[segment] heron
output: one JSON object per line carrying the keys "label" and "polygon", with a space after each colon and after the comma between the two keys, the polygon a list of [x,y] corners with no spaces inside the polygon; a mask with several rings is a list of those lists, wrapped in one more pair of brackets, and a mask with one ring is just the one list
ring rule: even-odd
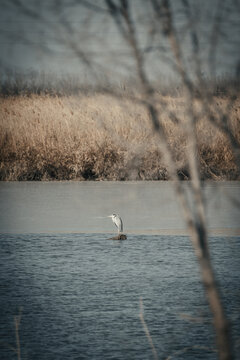
{"label": "heron", "polygon": [[122,220],[120,216],[116,214],[113,214],[107,217],[113,218],[112,219],[113,223],[115,224],[118,229],[118,232],[119,234],[123,232],[123,224]]}

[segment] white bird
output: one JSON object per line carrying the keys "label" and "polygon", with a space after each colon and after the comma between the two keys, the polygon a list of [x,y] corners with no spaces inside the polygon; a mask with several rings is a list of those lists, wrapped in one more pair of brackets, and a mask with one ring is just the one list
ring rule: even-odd
{"label": "white bird", "polygon": [[113,214],[107,217],[113,218],[112,219],[113,223],[115,224],[118,229],[118,233],[122,233],[123,231],[123,224],[122,220],[120,216],[116,214]]}

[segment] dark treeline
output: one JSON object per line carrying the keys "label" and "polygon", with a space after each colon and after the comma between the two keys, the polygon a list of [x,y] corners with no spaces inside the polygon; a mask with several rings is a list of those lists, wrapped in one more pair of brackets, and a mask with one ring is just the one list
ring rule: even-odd
{"label": "dark treeline", "polygon": [[[57,75],[53,73],[40,72],[33,70],[31,70],[24,72],[16,70],[9,70],[3,73],[0,73],[0,97],[17,96],[46,95],[53,96],[66,96],[82,94],[87,94],[103,92],[110,92],[114,90],[136,92],[139,85],[130,79],[119,81],[114,83],[109,81],[108,76],[102,76],[98,81],[93,84],[91,81],[85,80],[82,81],[80,75],[70,74],[65,74]],[[240,92],[240,85],[238,77],[224,75],[215,79],[203,78],[206,88],[211,89],[212,95],[221,96],[228,96],[232,94]],[[154,82],[156,92],[164,96],[172,96],[176,97],[182,94],[182,86],[173,80],[165,79],[160,79]],[[199,96],[197,85],[195,89],[196,96]]]}

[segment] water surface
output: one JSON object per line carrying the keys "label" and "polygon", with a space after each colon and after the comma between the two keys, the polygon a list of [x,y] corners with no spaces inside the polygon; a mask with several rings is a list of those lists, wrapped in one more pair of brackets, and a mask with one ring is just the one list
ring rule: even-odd
{"label": "water surface", "polygon": [[[139,318],[139,300],[143,298],[144,316],[160,359],[173,355],[172,359],[217,359],[211,318],[204,294],[194,253],[189,239],[186,235],[185,225],[171,182],[78,182],[24,183],[0,183],[0,359],[9,360],[17,358],[10,346],[15,347],[14,318],[22,308],[21,322],[19,331],[22,359],[90,359],[152,359],[152,353]],[[210,237],[210,245],[214,268],[220,287],[226,313],[231,321],[236,359],[240,351],[239,345],[240,331],[240,297],[239,278],[240,236],[233,236],[240,234],[239,209],[236,205],[239,199],[240,184],[232,182],[220,183],[205,183],[204,190],[207,207],[207,217],[210,233],[218,236]],[[114,234],[115,228],[107,216],[114,212],[119,213],[123,219],[125,232],[128,236],[128,241],[117,241],[107,240]],[[185,182],[186,192],[189,185]]]}
{"label": "water surface", "polygon": [[[108,240],[101,234],[21,234],[0,235],[1,256],[0,271],[1,294],[0,299],[0,331],[2,359],[15,359],[16,355],[5,344],[15,345],[15,334],[13,318],[18,312],[19,307],[23,307],[20,329],[21,350],[23,359],[147,359],[152,359],[151,351],[139,318],[139,300],[142,296],[144,307],[144,315],[159,356],[161,360],[186,347],[199,347],[172,358],[177,359],[216,359],[215,347],[210,315],[200,280],[196,261],[188,238],[181,236],[154,236],[130,235],[128,240],[120,242]],[[225,238],[217,237],[210,240],[215,269],[220,285],[226,311],[233,324],[233,335],[236,345],[240,331],[239,310],[240,306],[239,271],[240,238]]]}
{"label": "water surface", "polygon": [[[74,232],[87,233],[104,233],[113,231],[111,220],[105,216],[115,213],[120,214],[124,222],[124,231],[128,233],[149,234],[186,234],[185,224],[177,201],[172,182],[136,182],[44,182],[0,183],[0,232],[31,233],[47,233],[51,232],[62,233]],[[209,227],[213,234],[223,234],[240,235],[240,208],[232,200],[240,200],[240,182],[209,182],[204,185],[205,198],[207,205],[207,214]],[[183,186],[188,190],[189,185],[186,181]]]}

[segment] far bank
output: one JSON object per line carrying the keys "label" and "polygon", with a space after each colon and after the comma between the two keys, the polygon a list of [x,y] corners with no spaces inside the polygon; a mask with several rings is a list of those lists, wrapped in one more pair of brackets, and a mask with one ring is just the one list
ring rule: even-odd
{"label": "far bank", "polygon": [[[153,130],[147,111],[140,103],[129,98],[118,98],[105,94],[92,94],[77,96],[54,96],[40,95],[0,98],[0,181],[81,180],[169,180],[168,165],[164,163],[160,148],[159,140]],[[193,105],[200,118],[197,127],[198,153],[201,178],[216,180],[240,180],[240,174],[235,162],[231,147],[226,136],[214,127],[210,122],[206,114],[201,114],[201,106],[197,98]],[[162,116],[168,143],[173,151],[180,179],[185,180],[189,179],[186,156],[188,150],[184,126],[179,125],[178,118],[183,125],[186,114],[187,100],[183,96],[175,97],[158,95],[159,104],[166,104]],[[228,124],[233,130],[236,138],[240,143],[240,103],[239,98],[231,103],[227,97],[216,96],[211,106],[214,113],[226,112]]]}

